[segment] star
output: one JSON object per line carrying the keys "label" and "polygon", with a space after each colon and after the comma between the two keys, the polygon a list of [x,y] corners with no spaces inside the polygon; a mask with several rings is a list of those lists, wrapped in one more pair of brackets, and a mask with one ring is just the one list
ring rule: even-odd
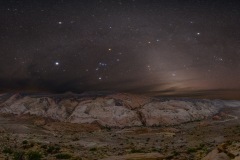
{"label": "star", "polygon": [[148,64],[147,68],[150,72],[151,70],[151,66],[149,65]]}
{"label": "star", "polygon": [[172,76],[175,77],[177,75],[174,73],[172,73]]}
{"label": "star", "polygon": [[99,61],[99,66],[107,67],[106,66],[108,65],[106,63],[100,62]]}
{"label": "star", "polygon": [[220,62],[224,61],[222,57],[214,56],[213,59],[214,57],[215,61],[222,61]]}
{"label": "star", "polygon": [[[126,2],[122,0],[114,1],[97,0],[84,3],[80,1],[73,2],[62,0],[59,4],[53,5],[42,1],[37,5],[31,2],[21,4],[17,0],[12,0],[1,6],[5,19],[10,16],[10,20],[5,21],[0,28],[1,33],[0,38],[0,51],[0,68],[1,72],[0,85],[1,91],[3,86],[11,82],[2,82],[12,78],[16,80],[10,83],[17,84],[6,86],[7,90],[15,86],[21,88],[28,89],[42,87],[42,83],[46,83],[46,89],[50,91],[63,90],[73,90],[80,92],[91,89],[116,90],[125,90],[130,92],[138,88],[141,93],[150,92],[147,86],[156,85],[157,90],[161,90],[171,86],[176,86],[176,91],[186,88],[205,89],[234,88],[240,89],[240,75],[236,74],[240,69],[239,61],[240,57],[239,40],[240,30],[235,29],[240,26],[238,6],[229,2],[228,7],[221,7],[228,3],[219,3],[213,10],[209,2],[186,3],[187,9],[177,2],[170,3],[159,1],[154,2],[130,0]],[[35,81],[35,74],[37,70],[44,80],[43,82]],[[16,82],[25,79],[30,80],[29,84]],[[55,86],[49,85],[52,80],[60,81]],[[75,81],[77,83],[66,85],[60,85]],[[171,9],[164,8],[171,4]],[[83,88],[77,84],[83,83]],[[33,15],[27,16],[30,12]],[[99,8],[94,8],[100,4]],[[18,39],[13,35],[18,35]],[[54,77],[60,73],[59,77]]]}

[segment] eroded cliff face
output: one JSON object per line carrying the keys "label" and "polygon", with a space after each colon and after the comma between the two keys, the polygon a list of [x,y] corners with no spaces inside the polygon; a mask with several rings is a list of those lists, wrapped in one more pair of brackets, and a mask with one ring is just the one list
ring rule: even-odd
{"label": "eroded cliff face", "polygon": [[215,105],[211,102],[206,100],[197,101],[171,100],[162,101],[143,96],[140,96],[128,94],[114,94],[112,95],[104,96],[95,98],[91,97],[71,98],[41,97],[33,96],[35,97],[14,95],[0,105],[0,113],[23,115],[26,114],[50,118],[64,122],[79,123],[97,123],[103,126],[115,127],[146,126],[173,125],[196,120],[200,120],[213,115],[217,113],[220,107]]}

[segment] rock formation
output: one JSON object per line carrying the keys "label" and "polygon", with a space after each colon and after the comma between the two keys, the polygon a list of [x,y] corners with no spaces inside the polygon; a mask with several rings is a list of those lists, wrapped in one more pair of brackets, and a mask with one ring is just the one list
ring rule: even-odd
{"label": "rock formation", "polygon": [[240,142],[238,141],[232,141],[234,142],[229,142],[221,144],[215,149],[208,154],[207,156],[202,159],[203,160],[229,160],[231,159],[236,160],[240,160]]}
{"label": "rock formation", "polygon": [[215,115],[220,108],[207,100],[192,101],[190,100],[167,100],[163,101],[143,96],[139,96],[130,94],[119,94],[121,93],[104,96],[92,97],[75,97],[69,98],[49,96],[22,96],[18,94],[12,96],[4,102],[0,104],[0,113],[22,115],[34,115],[54,119],[63,122],[80,123],[97,123],[103,126],[116,127],[139,126],[145,125],[148,126],[169,125],[173,125],[191,121],[200,120]]}

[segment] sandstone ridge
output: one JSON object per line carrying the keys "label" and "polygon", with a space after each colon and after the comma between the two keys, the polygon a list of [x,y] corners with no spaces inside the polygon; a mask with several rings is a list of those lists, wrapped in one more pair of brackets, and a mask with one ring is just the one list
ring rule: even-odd
{"label": "sandstone ridge", "polygon": [[17,94],[12,96],[0,104],[0,113],[22,115],[32,115],[49,118],[63,122],[77,123],[81,124],[88,123],[99,123],[101,126],[118,127],[145,126],[174,125],[197,120],[205,119],[218,113],[219,107],[210,101],[206,100],[165,100],[155,99],[148,97],[130,94],[119,93],[110,95],[100,96],[78,97],[76,96],[64,98],[65,97],[43,96],[24,96]]}

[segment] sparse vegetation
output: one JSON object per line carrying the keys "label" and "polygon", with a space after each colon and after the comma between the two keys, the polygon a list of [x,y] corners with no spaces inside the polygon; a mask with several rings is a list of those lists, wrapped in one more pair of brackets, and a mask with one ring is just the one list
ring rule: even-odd
{"label": "sparse vegetation", "polygon": [[[0,159],[11,160],[46,160],[50,159],[57,160],[65,159],[72,160],[99,159],[114,156],[124,156],[128,155],[132,156],[147,155],[162,155],[166,160],[179,159],[201,159],[204,157],[218,145],[222,139],[217,139],[223,136],[226,141],[225,144],[220,146],[224,154],[229,144],[234,148],[239,147],[239,143],[233,143],[232,138],[239,139],[240,128],[239,121],[233,121],[232,126],[216,125],[209,120],[205,119],[204,123],[199,123],[195,122],[182,125],[147,127],[149,126],[117,128],[104,127],[94,131],[87,130],[79,131],[76,129],[78,126],[72,130],[64,130],[64,126],[58,124],[60,129],[56,130],[52,130],[51,126],[40,127],[31,129],[31,124],[25,124],[31,121],[17,122],[17,125],[29,126],[29,130],[21,130],[20,133],[18,129],[14,130],[14,134],[9,134],[7,129],[5,132],[0,133]],[[232,153],[226,153],[229,157],[233,157]],[[49,134],[43,134],[46,129]],[[217,128],[220,132],[215,132]],[[92,127],[90,123],[88,127]],[[175,137],[172,136],[174,133]],[[209,139],[206,138],[208,135]]]}
{"label": "sparse vegetation", "polygon": [[57,154],[55,157],[58,159],[70,159],[72,156],[70,154],[64,153],[60,153],[62,154]]}
{"label": "sparse vegetation", "polygon": [[93,147],[95,148],[90,148],[90,151],[97,151],[97,148]]}
{"label": "sparse vegetation", "polygon": [[192,153],[197,151],[197,148],[188,148],[187,153]]}
{"label": "sparse vegetation", "polygon": [[152,148],[152,150],[150,151],[155,152],[161,152],[161,149],[159,148]]}
{"label": "sparse vegetation", "polygon": [[6,154],[12,154],[13,152],[11,148],[5,147],[4,148],[2,152]]}
{"label": "sparse vegetation", "polygon": [[150,138],[147,138],[146,141],[149,142],[150,140]]}
{"label": "sparse vegetation", "polygon": [[24,160],[24,158],[25,152],[21,151],[18,151],[14,152],[13,156],[13,160]]}
{"label": "sparse vegetation", "polygon": [[139,149],[133,149],[132,148],[131,153],[147,153],[143,150]]}
{"label": "sparse vegetation", "polygon": [[41,160],[42,156],[42,154],[40,152],[36,151],[29,151],[27,154],[27,160]]}
{"label": "sparse vegetation", "polygon": [[27,140],[23,140],[25,141],[21,141],[23,142],[21,143],[25,145],[29,143],[28,142]]}
{"label": "sparse vegetation", "polygon": [[41,145],[41,148],[46,149],[47,149],[48,146],[46,145]]}
{"label": "sparse vegetation", "polygon": [[107,126],[105,126],[105,128],[109,133],[111,131],[111,127]]}
{"label": "sparse vegetation", "polygon": [[51,154],[56,153],[58,153],[60,149],[60,147],[58,146],[49,146],[47,150],[47,152]]}
{"label": "sparse vegetation", "polygon": [[172,152],[173,156],[178,156],[180,153],[176,151],[174,151]]}

